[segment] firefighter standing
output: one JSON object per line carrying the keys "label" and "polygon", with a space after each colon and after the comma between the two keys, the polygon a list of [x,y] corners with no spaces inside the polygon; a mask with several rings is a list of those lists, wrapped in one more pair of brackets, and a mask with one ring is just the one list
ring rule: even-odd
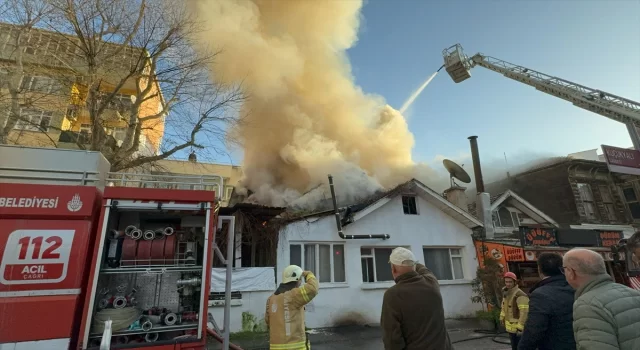
{"label": "firefighter standing", "polygon": [[516,283],[517,279],[515,274],[512,272],[507,272],[504,276],[505,287],[500,316],[500,321],[504,326],[507,332],[509,333],[511,345],[513,350],[517,350],[519,341],[522,334],[528,313],[529,305],[528,307],[529,299],[527,294],[520,290]]}
{"label": "firefighter standing", "polygon": [[[266,306],[265,319],[266,324],[269,330],[270,338],[270,350],[306,350],[311,348],[305,331],[305,321],[304,306],[310,302],[318,293],[319,284],[313,273],[309,271],[303,271],[299,266],[293,265],[289,265],[283,272],[283,278],[282,282],[273,295],[268,298]],[[305,279],[305,285],[300,287],[303,276]]]}

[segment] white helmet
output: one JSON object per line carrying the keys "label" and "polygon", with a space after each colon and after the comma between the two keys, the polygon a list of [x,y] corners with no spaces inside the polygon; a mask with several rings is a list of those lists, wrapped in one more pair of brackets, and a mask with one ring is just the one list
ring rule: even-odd
{"label": "white helmet", "polygon": [[299,266],[295,265],[289,265],[284,269],[283,274],[283,282],[281,283],[287,283],[295,281],[299,281],[301,279],[303,271]]}

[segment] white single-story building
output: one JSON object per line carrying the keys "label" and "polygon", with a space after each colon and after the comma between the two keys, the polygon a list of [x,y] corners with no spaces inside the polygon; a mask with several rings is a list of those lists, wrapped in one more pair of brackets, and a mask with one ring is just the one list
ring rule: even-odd
{"label": "white single-story building", "polygon": [[[419,260],[432,270],[440,280],[446,318],[473,316],[480,306],[471,302],[472,293],[471,284],[478,266],[472,239],[472,229],[482,227],[481,222],[472,215],[449,202],[442,196],[416,180],[412,180],[393,189],[343,211],[344,235],[375,235],[388,234],[390,239],[341,239],[338,234],[334,215],[330,211],[301,217],[285,226],[281,231],[278,243],[277,271],[281,271],[290,264],[296,264],[315,273],[320,283],[320,294],[307,306],[306,321],[308,327],[314,328],[356,323],[365,324],[374,324],[379,322],[382,300],[385,290],[394,285],[388,260],[392,249],[401,246],[411,249]],[[282,277],[277,273],[278,284]]]}

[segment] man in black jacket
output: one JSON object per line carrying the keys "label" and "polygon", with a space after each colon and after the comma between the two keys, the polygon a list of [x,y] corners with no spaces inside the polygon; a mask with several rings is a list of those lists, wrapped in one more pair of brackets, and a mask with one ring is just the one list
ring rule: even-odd
{"label": "man in black jacket", "polygon": [[557,253],[542,253],[538,258],[538,270],[542,280],[531,288],[529,300],[529,313],[518,348],[520,350],[576,350],[576,345],[572,326],[573,318],[574,289],[567,282],[563,273],[563,258]]}

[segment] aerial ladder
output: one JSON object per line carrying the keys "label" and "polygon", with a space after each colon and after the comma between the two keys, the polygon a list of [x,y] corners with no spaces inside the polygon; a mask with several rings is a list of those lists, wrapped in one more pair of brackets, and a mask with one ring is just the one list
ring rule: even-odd
{"label": "aerial ladder", "polygon": [[[457,44],[443,50],[444,66],[447,72],[455,83],[459,83],[471,77],[470,70],[477,65],[501,74],[506,77],[531,86],[540,91],[557,97],[570,102],[576,106],[625,124],[635,149],[640,151],[640,103],[599,90],[588,87],[536,71],[489,56],[478,53],[470,58],[464,54],[461,44]],[[632,260],[632,251],[626,248],[626,238],[612,248],[614,259],[616,274],[620,274],[624,283],[632,288],[640,290],[640,266]],[[625,261],[624,265],[619,262]]]}
{"label": "aerial ladder", "polygon": [[506,77],[531,86],[540,91],[557,97],[570,102],[576,106],[625,124],[635,149],[640,151],[640,103],[599,90],[590,88],[573,82],[549,75],[518,65],[478,53],[470,58],[464,54],[461,44],[456,44],[442,51],[446,70],[455,83],[459,83],[471,77],[470,70],[477,65],[501,74]]}

